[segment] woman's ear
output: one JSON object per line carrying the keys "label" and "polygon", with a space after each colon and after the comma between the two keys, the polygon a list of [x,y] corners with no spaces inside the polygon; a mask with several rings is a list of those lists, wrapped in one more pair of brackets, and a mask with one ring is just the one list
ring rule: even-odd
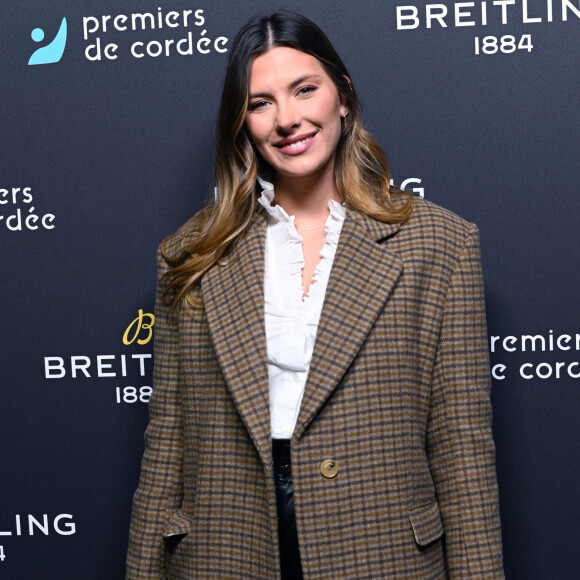
{"label": "woman's ear", "polygon": [[343,75],[343,77],[346,81],[348,85],[351,92],[353,92],[353,87],[351,79],[346,75]]}
{"label": "woman's ear", "polygon": [[[341,113],[341,115],[344,119],[348,114],[347,98],[342,94],[340,95]],[[351,79],[346,75],[343,75],[343,77],[346,81],[351,92],[353,91]]]}

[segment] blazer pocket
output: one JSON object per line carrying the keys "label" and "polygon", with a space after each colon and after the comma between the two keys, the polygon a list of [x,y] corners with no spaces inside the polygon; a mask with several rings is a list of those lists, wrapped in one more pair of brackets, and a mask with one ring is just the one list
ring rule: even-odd
{"label": "blazer pocket", "polygon": [[410,522],[414,535],[416,541],[419,546],[426,546],[438,539],[444,534],[444,529],[438,503],[435,499],[432,502],[426,505],[412,509],[409,515]]}
{"label": "blazer pocket", "polygon": [[163,538],[167,539],[176,536],[188,534],[191,530],[191,519],[179,510],[177,510],[168,517],[163,532]]}

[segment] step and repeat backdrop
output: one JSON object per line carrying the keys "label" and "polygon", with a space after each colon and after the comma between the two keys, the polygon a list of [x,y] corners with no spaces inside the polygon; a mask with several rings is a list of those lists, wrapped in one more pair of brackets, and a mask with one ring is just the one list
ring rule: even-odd
{"label": "step and repeat backdrop", "polygon": [[366,124],[387,152],[394,182],[480,225],[486,287],[496,446],[507,579],[514,580],[576,580],[580,566],[580,420],[580,259],[580,205],[579,201],[580,137],[580,2],[576,0],[477,0],[469,2],[400,0],[236,2],[232,0],[51,0],[4,0],[0,8],[0,437],[0,577],[12,580],[95,580],[123,578],[132,495],[137,485],[153,365],[155,253],[158,243],[212,197],[213,134],[223,73],[233,37],[248,18],[284,7],[306,14],[326,31],[346,63],[363,104]]}

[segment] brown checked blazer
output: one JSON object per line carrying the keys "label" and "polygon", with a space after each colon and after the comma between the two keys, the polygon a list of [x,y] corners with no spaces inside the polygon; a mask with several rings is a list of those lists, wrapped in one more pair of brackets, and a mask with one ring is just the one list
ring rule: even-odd
{"label": "brown checked blazer", "polygon": [[[305,579],[487,580],[504,578],[494,451],[491,428],[490,385],[483,288],[477,227],[427,201],[417,199],[412,217],[403,225],[385,224],[355,211],[347,210],[326,293],[306,387],[291,447],[299,544]],[[251,224],[225,265],[215,265],[202,277],[203,310],[182,310],[171,318],[158,290],[156,320],[154,385],[140,484],[134,498],[127,569],[127,579],[227,579],[276,580],[279,576],[276,507],[272,468],[263,290],[266,213],[258,203]],[[173,256],[195,229],[195,217],[172,236],[167,248]],[[321,464],[330,458],[338,472],[334,478],[325,477]],[[160,258],[160,275],[168,265]]]}

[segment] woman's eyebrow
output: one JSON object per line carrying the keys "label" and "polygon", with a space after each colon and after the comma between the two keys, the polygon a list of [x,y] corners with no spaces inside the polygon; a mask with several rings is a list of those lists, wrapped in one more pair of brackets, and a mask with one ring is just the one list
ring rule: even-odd
{"label": "woman's eyebrow", "polygon": [[311,73],[303,76],[290,83],[289,88],[291,89],[295,88],[302,83],[308,80],[318,80],[320,79],[320,75],[315,73]]}
{"label": "woman's eyebrow", "polygon": [[[316,73],[312,73],[310,74],[304,75],[291,82],[287,87],[291,90],[295,88],[299,85],[306,81],[311,80],[319,80],[322,76]],[[271,97],[271,94],[267,92],[260,92],[256,93],[250,93],[248,97],[249,99],[267,97]]]}

